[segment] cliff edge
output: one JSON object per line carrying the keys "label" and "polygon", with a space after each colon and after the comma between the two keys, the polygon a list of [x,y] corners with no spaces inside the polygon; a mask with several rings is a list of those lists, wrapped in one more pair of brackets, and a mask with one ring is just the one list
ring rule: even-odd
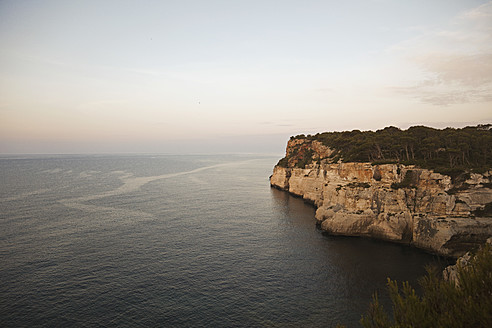
{"label": "cliff edge", "polygon": [[320,141],[308,137],[298,136],[289,140],[286,151],[286,156],[275,166],[270,180],[271,186],[301,197],[317,207],[316,218],[322,230],[334,235],[363,236],[408,244],[443,256],[458,257],[486,242],[492,235],[492,170],[486,170],[481,173],[465,173],[453,177],[414,165],[404,165],[400,163],[376,164],[369,162],[343,162],[339,152]]}

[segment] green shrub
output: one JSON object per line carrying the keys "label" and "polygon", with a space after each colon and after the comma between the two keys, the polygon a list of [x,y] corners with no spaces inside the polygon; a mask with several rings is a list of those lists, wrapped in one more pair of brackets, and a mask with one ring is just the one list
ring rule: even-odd
{"label": "green shrub", "polygon": [[296,167],[304,169],[306,166],[306,165],[310,164],[313,160],[312,155],[313,157],[314,151],[310,148],[305,150],[298,156],[299,158],[297,164],[296,162]]}
{"label": "green shrub", "polygon": [[288,159],[289,158],[285,157],[281,159],[280,159],[277,164],[277,166],[278,166],[286,168],[288,167]]}
{"label": "green shrub", "polygon": [[404,188],[416,188],[416,187],[418,180],[418,172],[416,172],[412,170],[408,170],[405,175],[403,180],[399,183],[392,183],[391,188],[397,190],[395,189]]}
{"label": "green shrub", "polygon": [[436,269],[428,269],[428,274],[419,281],[423,291],[422,296],[418,295],[408,282],[403,282],[400,289],[397,281],[388,280],[388,288],[393,307],[393,314],[392,319],[378,301],[376,293],[366,315],[361,318],[361,324],[365,327],[377,328],[396,327],[490,327],[492,322],[492,255],[490,245],[484,245],[466,266],[458,266],[457,282],[446,281],[441,278]]}
{"label": "green shrub", "polygon": [[298,139],[317,140],[335,151],[332,157],[336,163],[340,158],[345,162],[370,162],[375,164],[392,163],[399,163],[407,165],[416,165],[422,168],[432,169],[437,172],[452,176],[453,180],[465,172],[473,171],[481,174],[492,167],[492,129],[484,129],[480,126],[471,126],[459,129],[449,128],[441,130],[423,126],[413,126],[406,130],[401,130],[395,127],[389,127],[376,131],[363,131],[355,130],[351,131],[319,133],[313,136],[299,135],[290,139]]}
{"label": "green shrub", "polygon": [[372,186],[368,183],[362,182],[352,182],[346,185],[346,186],[350,188],[369,188]]}

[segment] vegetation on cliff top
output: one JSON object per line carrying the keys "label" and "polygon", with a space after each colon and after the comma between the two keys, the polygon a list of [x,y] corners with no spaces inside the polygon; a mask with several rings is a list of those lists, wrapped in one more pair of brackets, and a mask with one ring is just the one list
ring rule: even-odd
{"label": "vegetation on cliff top", "polygon": [[[465,171],[484,172],[492,167],[492,124],[457,129],[449,128],[441,130],[423,126],[414,126],[404,130],[394,127],[389,127],[376,131],[361,131],[357,130],[341,132],[327,132],[314,135],[297,135],[290,140],[303,139],[310,141],[316,140],[328,147],[335,150],[328,160],[332,162],[370,162],[375,164],[392,163],[398,163],[417,166],[430,169],[453,176]],[[286,166],[288,159],[283,159],[279,162],[279,166]]]}
{"label": "vegetation on cliff top", "polygon": [[490,245],[484,245],[466,266],[458,266],[456,283],[442,279],[435,270],[429,269],[428,274],[419,281],[422,288],[422,296],[417,295],[416,291],[406,282],[402,283],[400,290],[397,281],[388,280],[388,288],[393,307],[393,314],[392,319],[379,303],[376,294],[366,315],[362,317],[361,324],[365,327],[375,328],[394,327],[490,327],[492,320],[492,255]]}

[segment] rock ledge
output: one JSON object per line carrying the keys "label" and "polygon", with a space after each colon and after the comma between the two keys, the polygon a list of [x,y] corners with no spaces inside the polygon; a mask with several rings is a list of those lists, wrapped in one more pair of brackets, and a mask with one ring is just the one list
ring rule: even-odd
{"label": "rock ledge", "polygon": [[[394,164],[373,165],[369,163],[332,163],[320,159],[331,153],[330,149],[319,144],[313,147],[311,142],[310,156],[314,159],[302,168],[291,165],[287,167],[276,165],[270,180],[271,186],[303,198],[317,207],[316,220],[323,230],[333,235],[364,236],[408,244],[444,256],[456,258],[486,242],[492,235],[492,216],[479,216],[483,208],[492,202],[492,171],[481,174],[471,174],[466,180],[459,183],[453,182],[451,177],[413,166]],[[287,155],[295,147],[303,147],[302,140],[290,140],[287,149]]]}

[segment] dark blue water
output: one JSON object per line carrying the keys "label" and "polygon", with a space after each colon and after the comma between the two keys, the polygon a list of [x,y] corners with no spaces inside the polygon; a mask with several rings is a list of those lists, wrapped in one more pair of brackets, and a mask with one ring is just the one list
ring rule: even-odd
{"label": "dark blue water", "polygon": [[438,260],[434,257],[404,246],[356,238],[331,237],[323,234],[315,227],[314,208],[282,192],[270,188],[268,178],[279,157],[246,155],[198,156],[33,156],[0,158],[0,320],[2,327],[97,327],[145,327],[152,326],[175,327],[327,327],[341,323],[356,327],[361,314],[365,312],[373,291],[380,290],[384,294],[387,277],[414,282],[425,272],[424,265]]}

